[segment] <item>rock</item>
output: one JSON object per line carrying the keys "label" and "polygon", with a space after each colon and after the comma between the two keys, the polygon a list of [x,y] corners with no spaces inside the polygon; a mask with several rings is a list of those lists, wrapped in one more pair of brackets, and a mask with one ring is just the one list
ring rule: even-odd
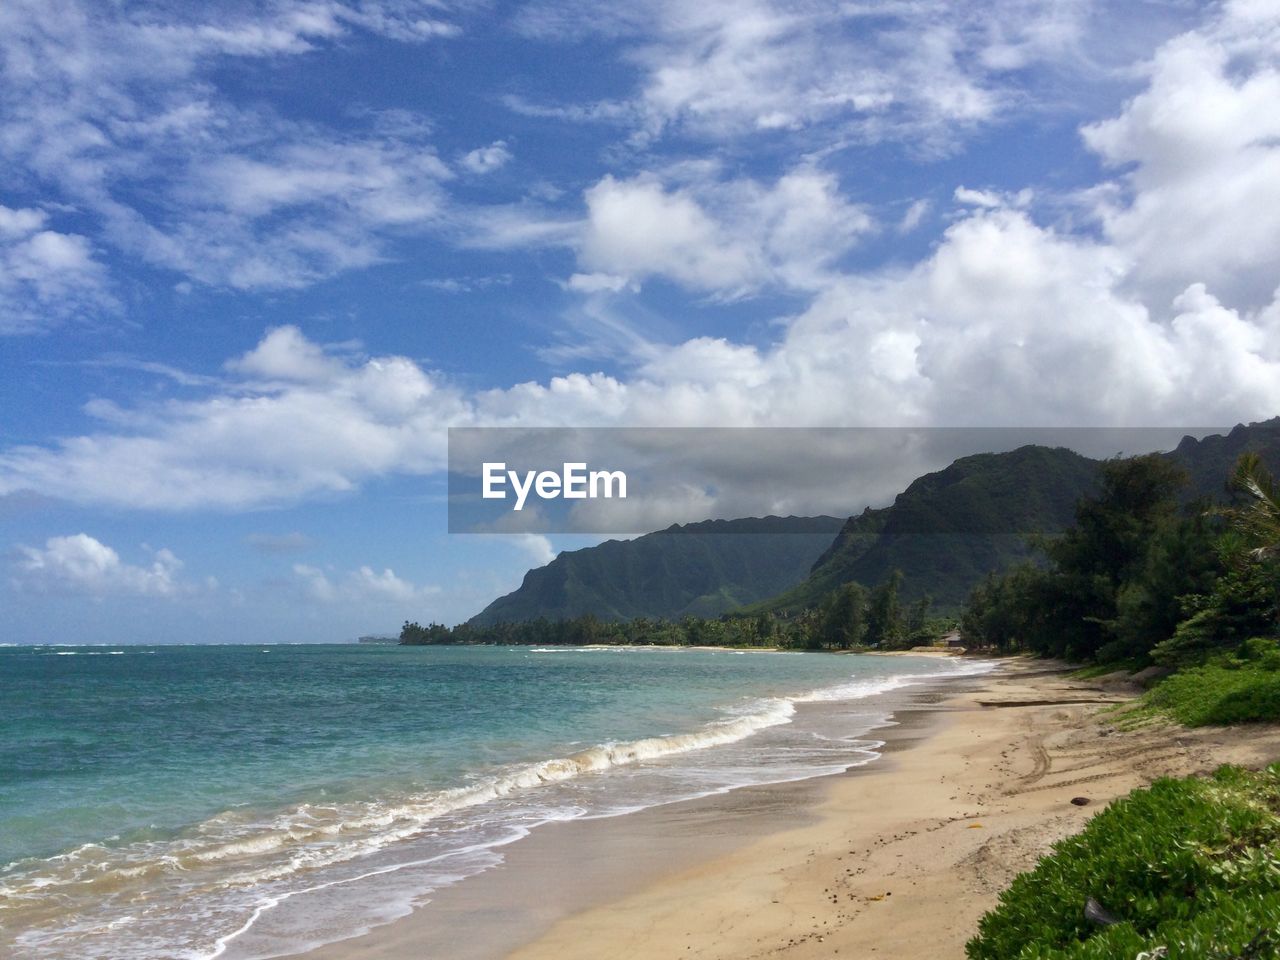
{"label": "rock", "polygon": [[1085,797],[1073,797],[1070,801],[1071,804],[1078,806],[1086,806],[1091,802],[1089,798]]}

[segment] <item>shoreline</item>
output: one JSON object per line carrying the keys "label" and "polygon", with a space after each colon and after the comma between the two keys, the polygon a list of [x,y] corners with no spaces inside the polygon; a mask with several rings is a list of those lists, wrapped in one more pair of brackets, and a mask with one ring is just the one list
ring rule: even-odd
{"label": "shoreline", "polygon": [[962,959],[964,944],[1007,883],[1111,800],[1160,776],[1207,772],[1225,762],[1256,766],[1280,756],[1280,727],[1190,730],[1161,724],[1122,732],[1097,713],[1108,703],[1123,702],[1137,691],[1109,679],[1072,680],[1067,667],[1008,659],[998,672],[904,691],[891,726],[869,733],[885,743],[877,760],[842,774],[734,790],[727,794],[677,802],[617,817],[550,824],[506,848],[502,864],[439,892],[408,916],[351,939],[292,956],[300,960],[403,960],[438,957],[454,960],[589,960],[680,956],[724,960],[778,956],[806,960],[840,953],[935,960]]}
{"label": "shoreline", "polygon": [[[433,892],[410,914],[357,935],[284,956],[301,960],[338,960],[387,957],[444,958],[451,960],[487,960],[508,955],[551,929],[555,923],[633,892],[641,883],[661,881],[674,867],[689,868],[737,851],[784,828],[813,820],[831,781],[859,776],[885,762],[885,758],[922,740],[934,731],[947,693],[981,685],[987,674],[967,674],[925,681],[875,696],[881,719],[851,742],[847,770],[811,774],[795,779],[740,786],[613,815],[546,823],[501,849],[502,863]],[[840,710],[857,701],[798,703],[801,710]],[[874,752],[868,760],[857,755],[868,747]]]}

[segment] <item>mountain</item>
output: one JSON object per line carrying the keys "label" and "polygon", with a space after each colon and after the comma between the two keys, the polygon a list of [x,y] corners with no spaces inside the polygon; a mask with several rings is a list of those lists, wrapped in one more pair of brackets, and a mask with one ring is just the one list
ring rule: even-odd
{"label": "mountain", "polygon": [[839,517],[773,517],[707,521],[672,527],[631,540],[611,540],[593,547],[562,553],[547,565],[529,571],[519,589],[492,602],[469,622],[478,626],[543,618],[554,620],[592,614],[603,620],[624,620],[640,617],[675,619],[687,614],[711,617],[775,595],[801,580],[844,523]]}
{"label": "mountain", "polygon": [[[1006,453],[962,457],[940,472],[925,475],[912,483],[889,507],[867,511],[849,519],[831,547],[818,559],[808,577],[779,596],[754,605],[749,609],[789,611],[815,606],[833,589],[852,580],[870,588],[881,582],[895,569],[903,570],[902,599],[912,601],[928,593],[938,611],[954,610],[989,572],[1002,570],[1029,557],[1028,534],[1060,532],[1073,521],[1076,501],[1094,487],[1102,461],[1089,459],[1066,449],[1028,446]],[[1241,452],[1256,451],[1273,471],[1280,473],[1280,416],[1276,419],[1234,427],[1228,434],[1184,439],[1167,456],[1188,472],[1187,500],[1204,497],[1220,501],[1228,496],[1226,483]]]}
{"label": "mountain", "polygon": [[1071,523],[1077,499],[1094,488],[1100,463],[1063,448],[1026,446],[1006,453],[972,455],[957,460],[943,470],[917,478],[889,507],[868,510],[848,520],[829,549],[818,559],[808,577],[779,596],[755,605],[753,609],[788,611],[817,605],[830,590],[851,580],[872,588],[896,569],[904,571],[901,595],[907,602],[928,594],[940,610],[954,609],[963,602],[975,584],[992,571],[1003,569],[1030,556],[1029,534],[1059,532]]}
{"label": "mountain", "polygon": [[1193,495],[1221,500],[1227,497],[1227,480],[1233,471],[1238,457],[1245,452],[1256,452],[1274,473],[1280,473],[1280,416],[1269,420],[1245,425],[1238,425],[1225,435],[1211,435],[1199,440],[1186,436],[1169,456],[1187,471],[1190,477],[1189,492]]}
{"label": "mountain", "polygon": [[[607,620],[717,615],[730,611],[790,611],[817,606],[832,589],[852,580],[873,588],[897,568],[904,572],[901,596],[907,603],[928,594],[939,612],[954,611],[988,573],[1002,570],[1033,555],[1027,543],[1030,534],[1060,532],[1073,521],[1076,500],[1093,489],[1102,463],[1065,449],[1031,445],[1006,453],[970,455],[912,482],[888,507],[866,510],[844,522],[828,517],[715,521],[677,526],[630,541],[614,541],[561,555],[547,566],[528,572],[520,589],[493,602],[470,622],[477,625],[539,618],[558,619],[590,613]],[[1226,498],[1226,480],[1241,452],[1258,451],[1274,472],[1280,473],[1280,417],[1197,440],[1187,436],[1167,455],[1188,472],[1187,497]]]}

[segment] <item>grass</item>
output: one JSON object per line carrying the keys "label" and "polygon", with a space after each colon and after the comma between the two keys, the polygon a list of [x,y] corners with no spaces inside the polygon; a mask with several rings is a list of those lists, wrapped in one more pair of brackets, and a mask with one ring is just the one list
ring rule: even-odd
{"label": "grass", "polygon": [[1221,656],[1207,664],[1184,668],[1164,679],[1147,692],[1137,707],[1125,712],[1125,720],[1136,720],[1165,716],[1191,727],[1258,722],[1280,722],[1280,651],[1274,639],[1259,638],[1248,641],[1232,655]]}
{"label": "grass", "polygon": [[1144,707],[1153,711],[1167,714],[1186,726],[1224,725],[1251,722],[1280,722],[1280,672],[1251,665],[1237,666],[1208,665],[1183,670],[1165,679],[1146,694]]}
{"label": "grass", "polygon": [[[966,945],[969,960],[1109,960],[1145,956],[1181,960],[1250,960],[1280,956],[1280,768],[1280,763],[1258,773],[1226,766],[1209,778],[1165,779],[1116,802],[1094,817],[1080,834],[1060,841],[1035,869],[1017,877],[980,924],[980,934]],[[1085,919],[1084,905],[1091,896],[1121,922],[1104,928]]]}

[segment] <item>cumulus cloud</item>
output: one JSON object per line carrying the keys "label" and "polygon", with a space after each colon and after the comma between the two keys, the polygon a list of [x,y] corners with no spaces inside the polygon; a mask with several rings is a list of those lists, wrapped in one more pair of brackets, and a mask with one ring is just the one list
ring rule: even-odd
{"label": "cumulus cloud", "polygon": [[[846,257],[877,223],[816,160],[771,179],[727,174],[719,163],[693,162],[599,179],[584,192],[582,217],[539,220],[517,207],[492,212],[493,243],[570,247],[578,268],[563,285],[596,311],[588,318],[611,334],[618,366],[480,390],[468,389],[404,356],[368,357],[326,347],[292,326],[267,331],[259,343],[226,363],[227,381],[198,386],[188,399],[88,406],[99,428],[52,443],[14,447],[0,453],[0,495],[25,489],[74,501],[161,509],[242,508],[347,493],[378,477],[429,474],[442,468],[448,425],[832,426],[851,425],[1192,425],[1262,418],[1280,413],[1280,303],[1274,296],[1277,245],[1273,218],[1275,125],[1268,110],[1280,11],[1258,2],[1228,6],[1218,19],[1160,48],[1142,91],[1110,120],[1083,129],[1088,146],[1126,169],[1103,191],[1102,230],[1089,233],[1047,218],[1031,193],[957,185],[947,228],[918,263],[853,272]],[[797,305],[771,327],[772,337],[638,335],[601,306],[634,298],[637,286],[658,279],[721,302],[765,291],[789,293]],[[37,231],[32,215],[14,213],[0,229]],[[1202,200],[1218,177],[1224,187],[1220,211]],[[288,204],[289,195],[259,190],[253,203]],[[769,21],[759,27],[767,39],[792,30]],[[1005,51],[991,56],[1006,69],[1024,54]],[[1198,109],[1201,92],[1212,94],[1213,110]],[[1187,225],[1170,219],[1183,204]]]}
{"label": "cumulus cloud", "polygon": [[190,592],[195,588],[180,581],[178,576],[183,564],[171,551],[162,548],[153,552],[153,561],[147,566],[132,565],[123,561],[114,549],[86,534],[49,538],[42,549],[20,545],[12,582],[16,588],[38,592],[73,593],[101,597],[121,595],[170,597]]}
{"label": "cumulus cloud", "polygon": [[1204,282],[1224,294],[1256,308],[1270,300],[1278,282],[1276,252],[1280,247],[1280,110],[1280,8],[1274,3],[1242,0],[1224,5],[1220,16],[1203,28],[1182,34],[1160,48],[1151,61],[1148,86],[1115,117],[1083,128],[1085,140],[1109,165],[1127,169],[1116,192],[1100,192],[1099,214],[1110,239],[1133,259],[1135,279],[1157,296],[1171,297],[1192,282]]}
{"label": "cumulus cloud", "polygon": [[835,176],[812,168],[800,168],[767,185],[748,179],[719,180],[700,171],[671,188],[653,173],[621,181],[607,175],[584,194],[587,212],[578,255],[580,264],[591,273],[638,280],[657,275],[693,290],[729,297],[741,296],[773,283],[806,288],[822,281],[830,264],[873,228],[873,220],[865,210],[842,197]]}
{"label": "cumulus cloud", "polygon": [[1151,308],[1128,289],[1126,255],[1107,243],[1063,234],[1034,222],[1025,210],[979,208],[951,224],[933,255],[910,269],[839,278],[820,291],[773,345],[761,347],[706,336],[667,346],[649,343],[627,378],[581,373],[470,393],[402,357],[364,358],[328,352],[292,327],[269,331],[258,346],[227,366],[244,378],[197,399],[126,409],[91,407],[105,421],[101,430],[48,445],[17,447],[0,454],[0,494],[26,489],[69,500],[168,509],[208,506],[238,508],[352,491],[376,476],[431,473],[443,467],[446,426],[485,425],[1062,425],[1166,425],[1220,423],[1270,416],[1280,410],[1280,305],[1253,313],[1230,307],[1203,284],[1190,284],[1174,304]]}
{"label": "cumulus cloud", "polygon": [[158,508],[177,509],[201,505],[232,507],[354,490],[363,480],[391,472],[424,473],[442,464],[445,442],[442,426],[462,416],[466,406],[458,392],[402,356],[326,361],[321,348],[291,328],[269,331],[255,350],[230,362],[229,369],[248,378],[194,400],[172,400],[144,410],[122,411],[114,405],[94,404],[87,411],[106,419],[108,430],[61,441],[56,449],[18,446],[5,452],[1,469],[26,475],[18,485],[76,499],[92,487],[91,499],[115,503],[150,503]]}
{"label": "cumulus cloud", "polygon": [[514,545],[527,557],[529,562],[535,567],[544,566],[554,560],[557,554],[550,540],[545,535],[533,533],[524,533],[514,536]]}
{"label": "cumulus cloud", "polygon": [[989,208],[995,208],[1001,206],[1003,202],[999,194],[991,191],[980,190],[958,186],[954,192],[954,197],[957,202],[965,205]]}
{"label": "cumulus cloud", "polygon": [[111,292],[105,269],[95,256],[90,242],[83,236],[48,229],[45,211],[28,208],[14,209],[0,205],[0,334],[47,330],[60,323],[77,319],[92,319],[104,311],[118,309],[118,303]]}
{"label": "cumulus cloud", "polygon": [[245,354],[226,363],[226,367],[231,371],[248,377],[270,381],[278,380],[302,383],[330,380],[342,371],[342,363],[327,354],[322,346],[308,340],[296,326],[283,326],[269,330],[257,346]]}
{"label": "cumulus cloud", "polygon": [[370,566],[362,566],[345,574],[332,577],[326,571],[314,566],[295,564],[293,570],[295,580],[309,599],[325,603],[344,603],[361,604],[414,602],[439,593],[439,588],[432,586],[417,586],[399,577],[388,567],[377,573]]}

